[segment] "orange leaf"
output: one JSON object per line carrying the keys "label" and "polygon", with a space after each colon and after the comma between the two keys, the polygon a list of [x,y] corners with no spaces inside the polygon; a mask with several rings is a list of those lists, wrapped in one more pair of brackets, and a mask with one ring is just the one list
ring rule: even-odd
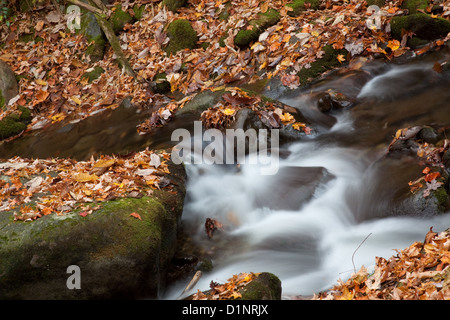
{"label": "orange leaf", "polygon": [[135,212],[134,212],[129,215],[140,220],[142,220],[141,216],[137,213]]}
{"label": "orange leaf", "polygon": [[438,172],[434,172],[427,174],[424,178],[426,182],[430,182],[440,177],[440,173]]}

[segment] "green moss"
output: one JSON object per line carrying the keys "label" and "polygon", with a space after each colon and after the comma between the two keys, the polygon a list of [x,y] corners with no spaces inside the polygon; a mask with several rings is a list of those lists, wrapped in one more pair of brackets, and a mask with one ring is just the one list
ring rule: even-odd
{"label": "green moss", "polygon": [[346,50],[335,50],[332,46],[328,45],[322,48],[325,52],[322,58],[312,63],[311,64],[310,68],[303,68],[296,74],[299,76],[301,85],[305,85],[325,72],[337,67],[341,64],[339,62],[336,57],[340,54],[344,55],[348,54]]}
{"label": "green moss", "polygon": [[86,78],[88,79],[88,83],[90,83],[95,80],[99,78],[101,74],[105,72],[106,71],[102,68],[98,66],[91,71],[84,74],[83,74],[81,78]]}
{"label": "green moss", "polygon": [[168,26],[167,33],[170,39],[169,43],[165,50],[169,54],[174,54],[179,51],[185,49],[192,49],[196,47],[197,41],[197,34],[193,28],[188,20],[183,19],[179,19],[174,21]]}
{"label": "green moss", "polygon": [[258,15],[258,19],[251,20],[249,23],[250,28],[241,30],[237,33],[234,39],[234,44],[237,46],[242,48],[247,47],[253,42],[257,40],[260,34],[266,29],[271,26],[276,24],[280,19],[280,13],[271,8],[266,12]]}
{"label": "green moss", "polygon": [[438,207],[441,211],[445,211],[449,206],[449,196],[445,187],[441,187],[439,188],[433,192],[433,194],[437,201]]}
{"label": "green moss", "polygon": [[231,2],[226,2],[223,9],[219,15],[219,19],[222,20],[226,20],[228,19],[230,15],[230,11],[232,7],[232,6]]}
{"label": "green moss", "polygon": [[171,91],[171,86],[169,81],[167,81],[167,78],[165,73],[158,73],[153,79],[153,80],[155,83],[155,87],[154,89],[156,93],[165,94]]}
{"label": "green moss", "polygon": [[26,129],[27,124],[31,122],[31,111],[27,108],[23,107],[19,107],[19,114],[15,113],[11,114],[0,120],[0,139],[5,139],[16,135]]}
{"label": "green moss", "polygon": [[5,99],[0,89],[0,109],[4,109],[3,108],[5,105]]}
{"label": "green moss", "polygon": [[375,5],[381,8],[382,7],[385,5],[386,1],[387,0],[366,0],[367,6]]}
{"label": "green moss", "polygon": [[163,0],[163,2],[162,2],[167,8],[169,10],[173,12],[175,12],[180,8],[186,6],[187,2],[187,0]]}
{"label": "green moss", "polygon": [[145,5],[136,5],[133,7],[134,17],[137,20],[141,20],[144,14],[145,10]]}
{"label": "green moss", "polygon": [[[288,7],[293,9],[288,12],[288,15],[293,16],[298,16],[298,15],[309,7],[310,8],[316,10],[319,8],[320,2],[319,0],[295,0],[291,3],[286,4],[287,8]],[[309,4],[306,7],[305,4]]]}
{"label": "green moss", "polygon": [[442,18],[433,18],[427,14],[419,13],[406,16],[397,16],[391,19],[391,32],[393,37],[400,40],[402,37],[402,30],[409,31],[413,32],[417,38],[424,40],[431,40],[439,38],[444,37],[450,32],[450,21]]}
{"label": "green moss", "polygon": [[76,32],[83,34],[89,43],[90,43],[86,51],[86,53],[90,58],[92,62],[95,62],[103,59],[104,53],[105,52],[106,38],[97,21],[94,14],[87,12],[82,9],[81,22],[81,29],[76,30]]}
{"label": "green moss", "polygon": [[123,30],[123,29],[126,24],[130,24],[134,22],[136,20],[135,19],[131,14],[127,12],[122,10],[122,6],[119,4],[115,7],[116,9],[110,19],[111,24],[113,29],[116,34]]}
{"label": "green moss", "polygon": [[409,14],[417,13],[419,9],[420,10],[425,10],[427,7],[429,3],[429,1],[427,0],[407,0],[402,3],[402,8],[404,9],[408,9]]}
{"label": "green moss", "polygon": [[280,300],[282,288],[281,287],[281,282],[277,276],[271,273],[265,272],[259,275],[256,279],[252,281],[240,291],[242,300]]}

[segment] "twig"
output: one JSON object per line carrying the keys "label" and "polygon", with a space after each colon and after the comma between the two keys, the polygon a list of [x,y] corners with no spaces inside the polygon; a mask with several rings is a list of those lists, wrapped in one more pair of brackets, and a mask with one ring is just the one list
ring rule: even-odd
{"label": "twig", "polygon": [[202,275],[202,273],[201,271],[197,271],[190,282],[189,283],[183,291],[179,296],[177,299],[177,300],[181,300],[182,299],[184,294],[192,289],[197,282],[198,282]]}
{"label": "twig", "polygon": [[356,252],[367,239],[372,233],[369,233],[366,237],[359,245],[353,253],[352,256],[352,262],[354,270],[354,273],[356,273],[356,270],[354,262],[354,256]]}

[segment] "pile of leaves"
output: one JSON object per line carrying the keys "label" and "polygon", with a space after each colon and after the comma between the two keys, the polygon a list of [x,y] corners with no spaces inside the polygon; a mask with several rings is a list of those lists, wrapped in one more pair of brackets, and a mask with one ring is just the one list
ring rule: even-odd
{"label": "pile of leaves", "polygon": [[16,157],[0,164],[1,173],[0,186],[0,211],[13,211],[15,220],[30,221],[49,214],[55,214],[60,215],[78,208],[82,209],[79,215],[87,215],[99,208],[102,202],[125,197],[139,198],[146,195],[151,195],[154,189],[164,188],[170,185],[170,181],[165,175],[170,173],[167,163],[170,158],[170,154],[162,152],[158,153],[146,150],[124,156],[104,156],[86,161],[76,161],[69,159],[52,159],[46,160],[40,159],[32,160]]}
{"label": "pile of leaves", "polygon": [[446,300],[450,299],[450,228],[440,233],[433,232],[432,227],[425,237],[424,242],[416,242],[404,250],[396,250],[398,254],[388,259],[376,257],[376,265],[373,273],[369,274],[364,266],[349,278],[345,283],[341,281],[328,291],[314,296],[314,300]]}
{"label": "pile of leaves", "polygon": [[210,286],[210,290],[203,292],[199,290],[194,294],[192,296],[192,300],[225,300],[238,299],[242,297],[241,290],[247,285],[258,277],[259,273],[240,273],[229,278],[226,283],[222,284],[211,281]]}

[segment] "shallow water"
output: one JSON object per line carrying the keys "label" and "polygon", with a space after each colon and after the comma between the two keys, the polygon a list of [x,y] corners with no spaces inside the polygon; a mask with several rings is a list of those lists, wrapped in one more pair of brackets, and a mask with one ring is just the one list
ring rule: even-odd
{"label": "shallow water", "polygon": [[[392,160],[382,171],[373,164],[384,157],[387,146],[398,129],[411,125],[441,125],[450,123],[450,85],[445,76],[432,71],[432,63],[426,61],[403,65],[367,65],[369,76],[365,82],[355,85],[355,77],[337,77],[317,84],[307,91],[278,99],[318,121],[323,116],[315,111],[310,98],[309,92],[338,88],[358,101],[353,108],[333,113],[335,124],[329,129],[324,128],[317,136],[281,147],[288,156],[280,159],[278,174],[272,177],[262,176],[257,167],[243,164],[237,174],[219,165],[188,165],[188,195],[183,215],[183,224],[194,236],[195,241],[207,251],[213,251],[214,271],[205,274],[192,291],[209,289],[210,281],[224,282],[234,274],[245,272],[274,272],[282,282],[284,298],[300,295],[311,295],[334,285],[338,279],[345,279],[363,265],[370,270],[374,265],[376,256],[388,258],[396,254],[395,249],[402,249],[417,241],[422,241],[431,226],[438,232],[450,228],[450,213],[432,217],[390,216],[388,205],[399,188],[407,188],[415,167],[407,171],[408,166],[400,161]],[[330,177],[306,190],[312,196],[299,203],[295,201],[300,195],[292,192],[303,187],[305,182],[297,176],[323,167]],[[210,239],[205,235],[204,222],[206,218],[216,219],[226,226],[224,233]],[[181,282],[168,290],[165,298],[174,299],[186,284]],[[265,203],[254,201],[265,194],[269,200]],[[276,207],[277,196],[286,209]],[[317,177],[312,174],[312,180],[317,181]]]}

